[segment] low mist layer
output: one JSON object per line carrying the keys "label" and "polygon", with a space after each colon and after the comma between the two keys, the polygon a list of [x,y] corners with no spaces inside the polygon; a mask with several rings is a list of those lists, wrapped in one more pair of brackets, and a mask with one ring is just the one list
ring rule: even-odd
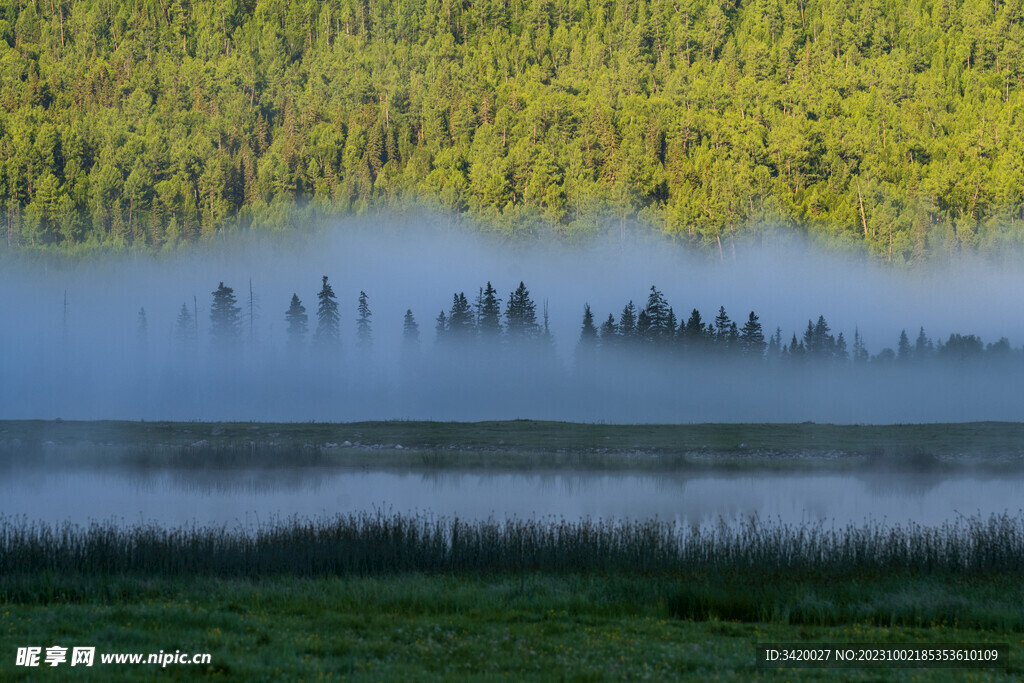
{"label": "low mist layer", "polygon": [[[1024,336],[1012,299],[1022,273],[965,263],[945,270],[900,273],[862,262],[843,261],[788,242],[741,249],[724,260],[696,257],[667,241],[637,236],[571,247],[556,244],[508,245],[432,225],[430,219],[380,216],[347,224],[288,246],[250,236],[213,244],[206,251],[166,258],[122,257],[62,266],[20,263],[4,265],[0,283],[0,417],[9,418],[337,421],[384,419],[478,420],[523,418],[619,422],[914,422],[1024,419],[1024,408],[1016,398],[1024,370],[1018,343]],[[755,356],[681,344],[631,344],[600,329],[610,314],[617,329],[630,302],[645,316],[654,285],[681,328],[696,309],[715,332],[706,339],[728,339],[730,328],[714,329],[717,314],[726,311],[740,336],[755,311],[765,346]],[[509,304],[522,282],[534,309],[528,331],[511,329]],[[486,284],[494,286],[499,329],[491,338],[477,331]],[[336,336],[319,334],[323,286],[330,285],[337,307]],[[807,344],[820,317],[828,323],[829,354],[815,356]],[[227,333],[213,292],[232,288]],[[286,315],[295,297],[305,309],[305,330],[298,330]],[[585,305],[593,313],[596,336],[580,342]],[[462,334],[452,332],[452,313],[467,315]],[[900,332],[906,330],[909,347],[900,348]],[[834,345],[843,334],[845,357]],[[926,340],[927,358],[914,345]]]}

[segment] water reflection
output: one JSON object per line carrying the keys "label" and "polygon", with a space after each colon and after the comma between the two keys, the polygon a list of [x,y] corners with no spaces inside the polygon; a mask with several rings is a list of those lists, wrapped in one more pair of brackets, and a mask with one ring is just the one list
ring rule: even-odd
{"label": "water reflection", "polygon": [[1017,512],[1024,487],[1024,472],[1000,475],[873,472],[843,473],[651,473],[419,471],[340,470],[336,468],[267,469],[257,470],[86,469],[54,471],[12,468],[0,474],[0,513],[49,522],[103,520],[144,521],[165,524],[251,524],[294,515],[312,517],[362,511],[417,512],[471,519],[512,516],[577,519],[587,517],[644,519],[652,517],[702,525],[752,516],[785,522],[860,523],[868,519],[886,523],[938,525],[962,515]]}

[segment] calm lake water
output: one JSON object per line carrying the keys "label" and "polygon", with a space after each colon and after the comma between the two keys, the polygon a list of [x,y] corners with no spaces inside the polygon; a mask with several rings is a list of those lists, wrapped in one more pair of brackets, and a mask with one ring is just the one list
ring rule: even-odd
{"label": "calm lake water", "polygon": [[756,514],[762,519],[790,523],[813,522],[842,525],[870,520],[886,524],[917,523],[932,526],[966,516],[1008,512],[1017,514],[1023,506],[1024,472],[994,475],[972,473],[944,474],[876,473],[832,474],[760,473],[738,474],[558,473],[404,472],[306,468],[290,470],[95,470],[54,471],[12,468],[0,471],[0,514],[47,522],[109,520],[127,523],[258,525],[288,516],[316,517],[354,512],[421,513],[464,519],[519,517],[666,519],[688,524],[713,524],[722,518],[730,522]]}

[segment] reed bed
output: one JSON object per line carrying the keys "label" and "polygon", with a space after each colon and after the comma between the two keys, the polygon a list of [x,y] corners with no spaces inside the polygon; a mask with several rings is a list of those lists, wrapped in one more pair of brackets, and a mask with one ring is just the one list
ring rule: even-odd
{"label": "reed bed", "polygon": [[201,526],[166,528],[153,525],[122,526],[113,522],[53,525],[0,516],[0,575],[138,575],[158,577],[215,576],[222,577],[384,575],[413,572],[435,573],[596,572],[723,574],[733,572],[786,576],[821,574],[872,577],[899,574],[973,576],[1020,574],[1024,565],[1024,515],[963,518],[940,527],[863,525],[832,528],[822,524],[794,526],[749,519],[739,525],[722,523],[710,528],[686,527],[659,520],[636,521],[507,519],[469,522],[457,519],[377,513],[314,519],[291,518],[253,527]]}

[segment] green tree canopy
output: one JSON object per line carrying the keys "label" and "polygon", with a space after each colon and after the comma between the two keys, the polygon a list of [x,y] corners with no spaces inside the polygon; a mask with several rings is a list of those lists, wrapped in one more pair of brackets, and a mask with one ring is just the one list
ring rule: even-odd
{"label": "green tree canopy", "polygon": [[396,2],[232,3],[192,0],[161,4],[116,0],[80,0],[72,4],[11,3],[0,10],[0,247],[173,249],[238,224],[284,229],[303,221],[414,201],[467,215],[504,234],[531,234],[544,224],[569,241],[610,222],[618,229],[635,219],[724,258],[736,240],[772,225],[896,264],[970,251],[999,255],[1024,241],[1024,24],[1018,3],[929,0],[909,4],[856,0],[741,0],[732,3],[589,0],[574,4],[509,0],[501,4],[457,3],[438,7]]}

